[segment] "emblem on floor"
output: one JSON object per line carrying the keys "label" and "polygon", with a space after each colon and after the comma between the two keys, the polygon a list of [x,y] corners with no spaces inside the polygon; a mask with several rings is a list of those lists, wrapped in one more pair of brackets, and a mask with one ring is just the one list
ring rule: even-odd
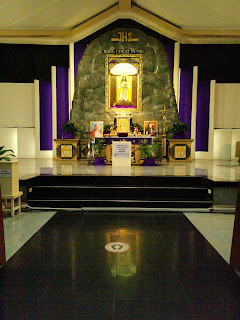
{"label": "emblem on floor", "polygon": [[110,252],[123,252],[128,250],[129,249],[129,245],[123,242],[113,242],[109,243],[105,245],[105,249]]}

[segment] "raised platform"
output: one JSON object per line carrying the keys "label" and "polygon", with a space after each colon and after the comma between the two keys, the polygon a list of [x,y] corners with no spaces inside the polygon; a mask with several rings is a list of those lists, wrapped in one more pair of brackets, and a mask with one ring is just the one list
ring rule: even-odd
{"label": "raised platform", "polygon": [[[107,207],[120,208],[124,207],[139,208],[204,208],[208,209],[220,205],[234,206],[236,202],[237,187],[239,183],[240,167],[235,164],[229,163],[219,163],[207,161],[195,161],[191,163],[169,163],[165,165],[153,167],[133,166],[129,168],[114,168],[110,166],[99,167],[84,165],[78,162],[73,162],[57,163],[53,160],[35,160],[35,168],[37,172],[34,174],[22,175],[24,167],[30,168],[29,161],[20,161],[20,186],[25,195],[24,201],[30,206],[36,208],[72,208]],[[233,178],[233,172],[236,174]],[[218,176],[214,176],[215,172]]]}

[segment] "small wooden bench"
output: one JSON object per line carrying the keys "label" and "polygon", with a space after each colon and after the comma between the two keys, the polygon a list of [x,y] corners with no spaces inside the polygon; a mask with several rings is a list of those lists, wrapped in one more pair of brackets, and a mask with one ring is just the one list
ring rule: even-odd
{"label": "small wooden bench", "polygon": [[[20,190],[19,192],[13,195],[2,195],[1,197],[3,201],[3,204],[5,208],[3,208],[3,211],[8,212],[10,211],[11,212],[11,216],[14,217],[15,211],[18,210],[18,213],[21,213],[21,197],[23,194],[22,190],[21,192]],[[8,200],[10,200],[10,208],[8,208]]]}

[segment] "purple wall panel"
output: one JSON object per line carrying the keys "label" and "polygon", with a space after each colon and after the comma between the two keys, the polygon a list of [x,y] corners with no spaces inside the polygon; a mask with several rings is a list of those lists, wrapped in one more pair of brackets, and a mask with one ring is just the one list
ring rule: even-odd
{"label": "purple wall panel", "polygon": [[88,45],[77,43],[75,43],[74,46],[74,72],[75,80],[76,82],[77,72],[78,64],[82,57],[85,50],[87,46]]}
{"label": "purple wall panel", "polygon": [[62,138],[62,134],[61,127],[63,124],[69,120],[69,81],[68,68],[64,68],[58,67],[56,69],[56,85],[57,105],[57,138],[60,139]]}
{"label": "purple wall panel", "polygon": [[40,150],[52,150],[52,91],[51,82],[39,81],[39,85],[40,107]]}
{"label": "purple wall panel", "polygon": [[210,81],[201,81],[198,83],[197,102],[197,107],[196,128],[196,151],[208,151],[208,147],[209,125],[209,114],[210,92]]}
{"label": "purple wall panel", "polygon": [[[181,68],[180,85],[180,90],[179,111],[179,120],[184,123],[189,124],[189,128],[191,128],[191,124],[192,104],[192,96],[193,76],[193,68],[183,68],[182,70]],[[191,132],[187,132],[185,135],[187,139],[191,138]]]}

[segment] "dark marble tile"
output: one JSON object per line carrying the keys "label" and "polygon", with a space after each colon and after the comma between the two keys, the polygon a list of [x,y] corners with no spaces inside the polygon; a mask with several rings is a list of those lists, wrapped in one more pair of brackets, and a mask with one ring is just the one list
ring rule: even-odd
{"label": "dark marble tile", "polygon": [[146,300],[163,299],[165,300],[173,298],[177,299],[185,295],[182,287],[174,270],[170,266],[152,265],[136,265],[134,270],[132,265],[130,265],[131,269],[136,272],[131,275],[132,276],[128,276],[129,265],[125,264],[117,264],[117,275],[116,298],[119,299],[135,299]]}
{"label": "dark marble tile", "polygon": [[70,248],[64,256],[63,261],[65,265],[72,265],[72,264],[76,265],[88,263],[89,264],[103,264],[116,263],[116,253],[112,253],[106,250],[105,246],[107,243],[116,241],[118,235],[118,231],[105,230],[93,229],[89,230],[83,230],[79,232],[74,240],[71,244]]}
{"label": "dark marble tile", "polygon": [[35,301],[3,301],[2,306],[0,309],[0,319],[8,320],[12,319],[17,320],[30,319],[34,320],[38,319],[45,320],[57,320],[55,319],[64,320],[74,319],[95,320],[113,320],[113,300],[111,299],[109,300],[81,300],[75,301],[65,300],[47,301],[49,300]]}
{"label": "dark marble tile", "polygon": [[110,264],[108,265],[80,265],[76,266],[74,265],[60,269],[55,275],[52,281],[49,282],[49,286],[46,293],[45,298],[48,299],[93,299],[102,299],[113,298],[116,284],[116,274],[115,265]]}
{"label": "dark marble tile", "polygon": [[12,264],[7,264],[0,269],[0,299],[5,300],[38,299],[42,298],[48,286],[49,281],[52,279],[56,270],[52,268],[39,266],[28,266]]}
{"label": "dark marble tile", "polygon": [[80,228],[86,217],[86,215],[82,213],[78,212],[74,213],[66,212],[62,213],[58,213],[56,214],[46,223],[45,228],[45,229],[56,228],[73,228],[75,229]]}
{"label": "dark marble tile", "polygon": [[83,224],[82,223],[81,230],[91,229],[108,230],[118,230],[119,226],[119,216],[116,212],[116,214],[102,214],[100,213],[96,215],[91,214],[87,214]]}
{"label": "dark marble tile", "polygon": [[179,266],[184,265],[182,266],[190,265],[191,267],[196,266],[203,266],[207,264],[212,265],[219,263],[224,259],[220,256],[217,252],[204,238],[203,241],[197,241],[189,239],[189,241],[183,242],[174,241],[172,242],[170,241],[166,243],[172,262],[173,266]]}
{"label": "dark marble tile", "polygon": [[70,250],[71,245],[71,241],[62,241],[61,238],[56,237],[56,240],[48,243],[47,241],[36,241],[30,242],[23,246],[9,261],[12,263],[18,264],[18,263],[27,265],[34,264],[61,264],[67,251]]}
{"label": "dark marble tile", "polygon": [[165,245],[162,241],[160,236],[158,232],[154,231],[149,231],[143,230],[145,231],[129,230],[120,230],[119,235],[115,240],[129,244],[129,250],[124,252],[118,253],[118,264],[122,261],[129,261],[130,258],[136,264],[156,264],[154,263],[163,264],[171,264],[171,259],[169,255],[168,251]]}
{"label": "dark marble tile", "polygon": [[187,301],[183,299],[175,300],[166,301],[162,300],[156,301],[129,300],[116,300],[115,312],[114,317],[115,320],[124,320],[128,319],[141,320],[176,320],[193,320],[194,318],[193,314],[189,305]]}
{"label": "dark marble tile", "polygon": [[152,215],[150,213],[147,215],[141,215],[137,214],[133,215],[121,215],[120,218],[119,227],[121,228],[141,230],[158,230],[155,222]]}
{"label": "dark marble tile", "polygon": [[208,297],[204,297],[201,299],[189,299],[189,302],[192,308],[193,312],[194,315],[197,320],[236,320],[240,319],[240,312],[239,301],[233,302],[225,301],[221,303],[219,302],[214,301],[214,299]]}

